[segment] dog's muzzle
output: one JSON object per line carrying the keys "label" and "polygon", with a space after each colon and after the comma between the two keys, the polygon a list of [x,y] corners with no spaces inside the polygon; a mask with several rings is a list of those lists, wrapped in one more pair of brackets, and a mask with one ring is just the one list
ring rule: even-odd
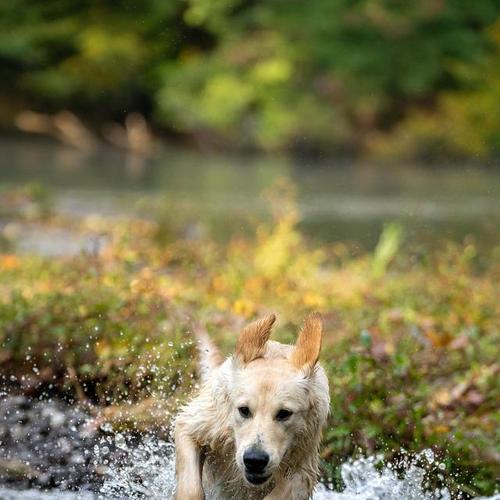
{"label": "dog's muzzle", "polygon": [[265,471],[270,459],[269,455],[264,451],[254,448],[249,448],[244,453],[243,458],[243,462],[245,466],[245,477],[252,485],[260,485],[264,483],[269,479],[270,475]]}

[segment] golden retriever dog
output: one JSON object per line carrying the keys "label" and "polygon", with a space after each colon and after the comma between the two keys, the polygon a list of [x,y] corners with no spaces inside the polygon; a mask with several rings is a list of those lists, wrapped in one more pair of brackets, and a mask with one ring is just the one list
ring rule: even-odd
{"label": "golden retriever dog", "polygon": [[319,448],[322,430],[328,415],[330,402],[327,376],[318,362],[322,333],[322,320],[316,312],[306,318],[295,345],[285,345],[268,339],[276,317],[272,315],[248,325],[239,336],[234,354],[225,361],[205,333],[198,332],[201,353],[202,385],[197,396],[181,410],[175,421],[177,500],[227,499],[238,500],[306,500],[312,496],[319,474]]}

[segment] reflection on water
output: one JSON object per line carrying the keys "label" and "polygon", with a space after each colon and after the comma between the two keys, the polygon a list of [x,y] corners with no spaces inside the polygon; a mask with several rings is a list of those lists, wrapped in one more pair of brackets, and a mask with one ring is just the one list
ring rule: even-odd
{"label": "reflection on water", "polygon": [[288,178],[297,186],[302,229],[311,236],[328,241],[352,240],[366,247],[373,247],[385,222],[398,220],[405,224],[408,236],[425,242],[444,236],[460,240],[470,233],[481,243],[490,244],[496,242],[500,218],[500,174],[477,167],[441,167],[427,168],[393,166],[389,167],[347,166],[330,161],[316,162],[295,162],[281,158],[262,157],[258,158],[206,155],[168,150],[149,160],[132,159],[117,150],[104,148],[93,154],[84,154],[47,141],[18,139],[0,141],[0,185],[17,185],[37,180],[50,187],[55,192],[58,210],[71,214],[84,214],[96,212],[112,215],[119,215],[132,211],[151,217],[152,206],[159,206],[192,223],[203,220],[217,236],[224,238],[234,231],[245,230],[251,217],[264,215],[268,205],[261,193],[279,178]]}

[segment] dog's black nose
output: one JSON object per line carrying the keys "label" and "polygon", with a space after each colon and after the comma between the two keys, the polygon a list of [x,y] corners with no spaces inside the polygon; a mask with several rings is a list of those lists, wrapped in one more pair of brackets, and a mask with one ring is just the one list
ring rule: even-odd
{"label": "dog's black nose", "polygon": [[250,448],[245,451],[243,457],[243,461],[248,472],[256,474],[262,473],[265,469],[269,461],[269,455],[265,452],[254,448]]}

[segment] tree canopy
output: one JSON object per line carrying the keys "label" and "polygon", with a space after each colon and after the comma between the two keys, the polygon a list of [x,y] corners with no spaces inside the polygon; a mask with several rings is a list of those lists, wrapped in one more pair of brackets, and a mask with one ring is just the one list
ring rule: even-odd
{"label": "tree canopy", "polygon": [[423,0],[415,3],[400,0],[202,0],[13,0],[0,4],[0,117],[4,123],[19,110],[30,109],[47,112],[69,109],[96,127],[110,120],[121,121],[126,113],[140,111],[161,131],[201,138],[224,146],[271,150],[303,150],[390,155],[435,156],[489,156],[499,151],[500,136],[500,3],[495,0]]}

